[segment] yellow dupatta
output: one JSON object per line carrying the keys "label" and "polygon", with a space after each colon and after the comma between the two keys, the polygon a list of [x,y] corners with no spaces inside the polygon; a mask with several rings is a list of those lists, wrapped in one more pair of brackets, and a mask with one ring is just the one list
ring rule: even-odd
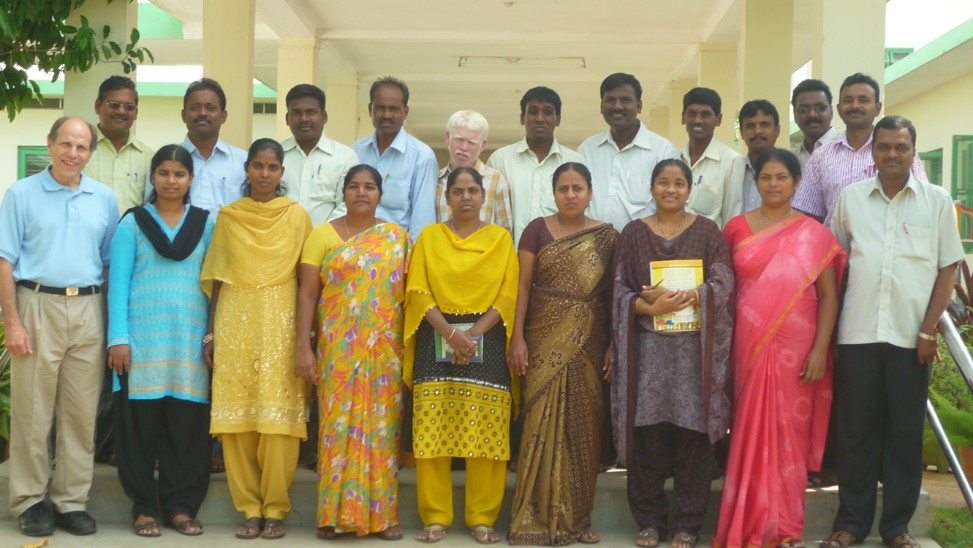
{"label": "yellow dupatta", "polygon": [[407,283],[405,311],[403,381],[412,388],[415,351],[415,334],[427,311],[437,306],[442,312],[456,314],[485,313],[491,306],[498,311],[505,327],[508,344],[512,333],[518,283],[519,265],[510,232],[494,224],[487,225],[464,239],[459,237],[443,223],[427,226],[421,233],[414,248]]}
{"label": "yellow dupatta", "polygon": [[212,297],[213,282],[217,280],[240,287],[253,288],[278,285],[296,276],[296,270],[300,257],[303,243],[311,231],[311,222],[305,210],[290,198],[279,197],[264,203],[244,197],[220,209],[208,254],[205,259],[200,278],[201,287],[208,297]]}

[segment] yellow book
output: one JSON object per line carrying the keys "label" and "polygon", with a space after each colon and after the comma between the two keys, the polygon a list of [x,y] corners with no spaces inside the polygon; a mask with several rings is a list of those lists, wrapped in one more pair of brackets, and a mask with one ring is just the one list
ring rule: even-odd
{"label": "yellow book", "polygon": [[[650,261],[650,286],[660,285],[668,290],[690,290],[695,289],[704,282],[703,261],[699,259],[684,260]],[[700,327],[700,311],[698,306],[689,306],[681,310],[665,314],[654,316],[654,327],[656,331],[667,332],[698,331]]]}

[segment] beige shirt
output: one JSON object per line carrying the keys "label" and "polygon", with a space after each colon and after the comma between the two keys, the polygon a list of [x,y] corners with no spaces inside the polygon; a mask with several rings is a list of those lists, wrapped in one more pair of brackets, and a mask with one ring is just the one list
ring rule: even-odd
{"label": "beige shirt", "polygon": [[292,136],[281,143],[284,150],[284,167],[283,182],[285,189],[285,195],[300,204],[308,213],[314,226],[337,218],[345,214],[346,210],[343,197],[343,185],[344,179],[350,168],[360,163],[357,154],[349,147],[330,139],[323,133],[317,144],[307,156]]}
{"label": "beige shirt", "polygon": [[519,244],[520,236],[527,225],[535,218],[554,214],[557,210],[553,195],[552,177],[555,170],[563,164],[570,162],[585,163],[581,153],[559,145],[555,138],[546,157],[542,160],[538,160],[536,155],[528,146],[526,138],[518,142],[501,148],[494,152],[487,161],[487,165],[500,171],[510,186],[511,222],[515,244]]}
{"label": "beige shirt", "polygon": [[[802,139],[792,151],[798,157],[802,170],[810,158],[813,151],[810,152],[805,149],[803,137]],[[822,146],[834,140],[839,134],[833,126],[829,128],[829,129],[814,145],[814,150],[816,150]]]}
{"label": "beige shirt", "polygon": [[731,218],[742,213],[743,190],[745,166],[745,159],[734,150],[713,138],[695,164],[691,164],[689,146],[684,147],[681,154],[683,162],[691,166],[693,177],[691,191],[686,204],[687,211],[711,219],[721,227]]}
{"label": "beige shirt", "polygon": [[[509,186],[501,172],[488,166],[478,159],[473,167],[479,172],[483,179],[484,195],[484,201],[480,211],[480,217],[483,222],[492,223],[510,231],[509,212],[511,208]],[[436,222],[445,222],[452,217],[451,212],[447,204],[445,189],[447,178],[452,170],[448,165],[440,170],[436,190]]]}
{"label": "beige shirt", "polygon": [[116,196],[120,215],[130,208],[144,204],[146,198],[150,192],[149,172],[154,151],[130,134],[128,142],[118,152],[99,127],[96,128],[97,140],[95,149],[88,164],[84,170],[85,174],[111,188]]}
{"label": "beige shirt", "polygon": [[958,232],[954,205],[948,193],[940,187],[923,182],[911,175],[907,185],[891,199],[886,196],[876,176],[850,185],[841,194],[832,221],[832,231],[849,255],[849,278],[838,328],[838,344],[865,344],[881,342],[904,348],[916,348],[919,331],[928,306],[939,270],[963,260],[965,256]]}

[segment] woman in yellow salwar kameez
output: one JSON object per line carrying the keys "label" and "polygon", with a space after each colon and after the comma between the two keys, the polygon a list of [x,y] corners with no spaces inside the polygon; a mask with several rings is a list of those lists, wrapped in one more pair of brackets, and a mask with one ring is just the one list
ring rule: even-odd
{"label": "woman in yellow salwar kameez", "polygon": [[493,528],[501,507],[505,482],[506,464],[510,457],[509,428],[513,404],[517,399],[515,380],[507,366],[505,356],[514,316],[518,278],[518,260],[510,233],[498,226],[479,221],[484,195],[481,175],[468,167],[451,171],[445,189],[452,219],[425,228],[417,239],[407,283],[406,302],[404,380],[413,390],[413,451],[416,459],[419,514],[425,527],[416,537],[421,542],[438,542],[453,521],[452,490],[450,468],[451,457],[466,458],[466,492],[465,521],[478,543],[496,543],[500,537]]}
{"label": "woman in yellow salwar kameez", "polygon": [[283,521],[291,508],[288,492],[297,464],[300,440],[306,439],[306,384],[295,372],[297,269],[303,243],[311,230],[310,218],[303,208],[288,198],[279,196],[283,154],[280,144],[270,139],[259,139],[251,145],[245,167],[247,176],[243,197],[220,210],[210,248],[201,273],[201,286],[211,299],[208,335],[204,339],[204,355],[213,369],[211,423],[210,432],[222,440],[229,489],[236,509],[245,515],[247,521],[235,532],[238,538],[281,538],[285,533]]}

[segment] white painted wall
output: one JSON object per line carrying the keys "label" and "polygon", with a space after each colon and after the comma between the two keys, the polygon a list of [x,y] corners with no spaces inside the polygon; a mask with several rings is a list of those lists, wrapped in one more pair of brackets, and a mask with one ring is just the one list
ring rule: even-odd
{"label": "white painted wall", "polygon": [[913,122],[917,130],[917,143],[916,147],[919,152],[926,152],[943,148],[943,187],[951,192],[952,183],[952,140],[954,135],[973,135],[973,71],[963,76],[920,95],[899,103],[885,105],[884,114],[895,114],[904,116]]}
{"label": "white painted wall", "polygon": [[[47,134],[53,122],[63,114],[62,110],[44,109],[24,109],[13,122],[8,122],[6,118],[0,119],[0,203],[7,189],[17,178],[18,146],[45,146]],[[156,150],[165,144],[181,142],[185,137],[186,130],[180,116],[182,105],[182,97],[140,97],[139,117],[134,128],[137,137]],[[261,114],[253,116],[253,138],[266,136],[273,137],[275,133],[275,122],[274,115]],[[92,105],[89,121],[95,123],[97,119]]]}

